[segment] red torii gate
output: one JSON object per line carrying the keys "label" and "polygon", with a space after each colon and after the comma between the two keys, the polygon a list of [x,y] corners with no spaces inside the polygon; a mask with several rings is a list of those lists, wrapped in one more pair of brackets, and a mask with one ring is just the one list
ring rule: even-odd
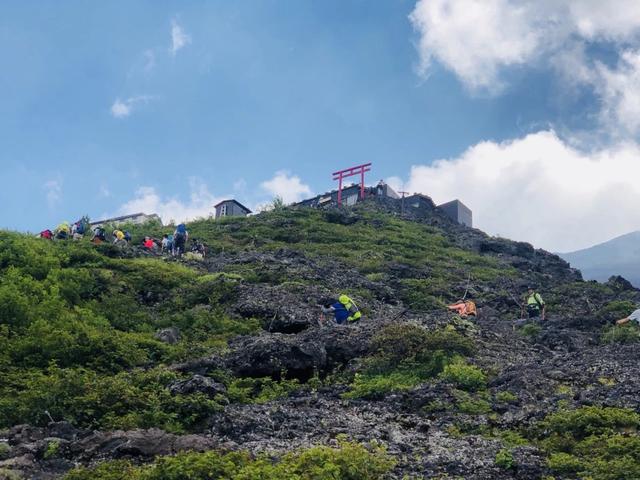
{"label": "red torii gate", "polygon": [[348,177],[353,176],[360,174],[360,198],[364,200],[364,174],[370,171],[372,163],[368,163],[349,168],[333,173],[333,181],[338,180],[339,184],[338,189],[338,197],[337,199],[339,207],[342,203],[342,187],[343,179]]}

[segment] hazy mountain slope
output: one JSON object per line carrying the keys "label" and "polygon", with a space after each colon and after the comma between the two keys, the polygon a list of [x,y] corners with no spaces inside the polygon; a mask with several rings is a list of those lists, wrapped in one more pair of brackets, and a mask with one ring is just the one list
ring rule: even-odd
{"label": "hazy mountain slope", "polygon": [[604,243],[585,249],[573,252],[560,254],[562,258],[569,262],[574,267],[580,269],[585,279],[604,281],[613,275],[621,275],[636,286],[640,286],[640,230],[613,239]]}

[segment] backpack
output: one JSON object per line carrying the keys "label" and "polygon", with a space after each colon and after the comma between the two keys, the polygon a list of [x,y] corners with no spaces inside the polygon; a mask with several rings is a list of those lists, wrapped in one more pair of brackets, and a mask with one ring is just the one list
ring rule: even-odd
{"label": "backpack", "polygon": [[176,232],[180,234],[185,235],[187,230],[186,231],[186,226],[183,224],[179,224],[176,229]]}

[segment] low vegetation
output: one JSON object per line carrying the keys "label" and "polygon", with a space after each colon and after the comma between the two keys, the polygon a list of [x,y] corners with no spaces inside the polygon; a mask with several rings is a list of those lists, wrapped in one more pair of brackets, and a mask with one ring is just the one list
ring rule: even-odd
{"label": "low vegetation", "polygon": [[351,480],[376,480],[381,478],[393,468],[394,462],[380,445],[373,443],[366,445],[354,443],[341,439],[337,448],[320,446],[285,455],[275,460],[271,457],[263,456],[252,457],[248,452],[236,452],[224,453],[213,451],[202,453],[182,453],[175,456],[158,458],[153,464],[144,466],[135,466],[126,461],[115,461],[103,463],[94,468],[79,468],[67,474],[63,480],[213,480],[217,479],[240,480],[258,479],[265,480],[334,480],[338,479]]}
{"label": "low vegetation", "polygon": [[344,394],[344,398],[378,398],[392,391],[405,390],[443,374],[446,379],[462,383],[471,390],[484,384],[484,374],[477,368],[463,363],[462,356],[471,354],[474,349],[472,341],[456,332],[448,330],[441,330],[430,332],[420,326],[406,323],[395,323],[385,327],[372,339],[370,349],[373,353],[365,359],[362,371],[357,374],[352,382],[350,391]]}

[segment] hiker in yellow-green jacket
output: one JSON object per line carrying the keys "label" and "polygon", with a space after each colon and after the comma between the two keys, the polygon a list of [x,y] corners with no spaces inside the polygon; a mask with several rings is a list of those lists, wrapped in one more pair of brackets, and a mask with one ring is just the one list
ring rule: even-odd
{"label": "hiker in yellow-green jacket", "polygon": [[334,299],[323,303],[322,310],[325,313],[333,313],[337,324],[350,324],[358,321],[361,317],[361,313],[353,300],[346,295],[342,294],[337,300]]}
{"label": "hiker in yellow-green jacket", "polygon": [[529,286],[525,297],[525,301],[523,305],[523,310],[526,306],[527,313],[529,318],[536,318],[540,317],[542,321],[545,320],[546,309],[546,305],[540,294],[536,290],[534,286]]}

